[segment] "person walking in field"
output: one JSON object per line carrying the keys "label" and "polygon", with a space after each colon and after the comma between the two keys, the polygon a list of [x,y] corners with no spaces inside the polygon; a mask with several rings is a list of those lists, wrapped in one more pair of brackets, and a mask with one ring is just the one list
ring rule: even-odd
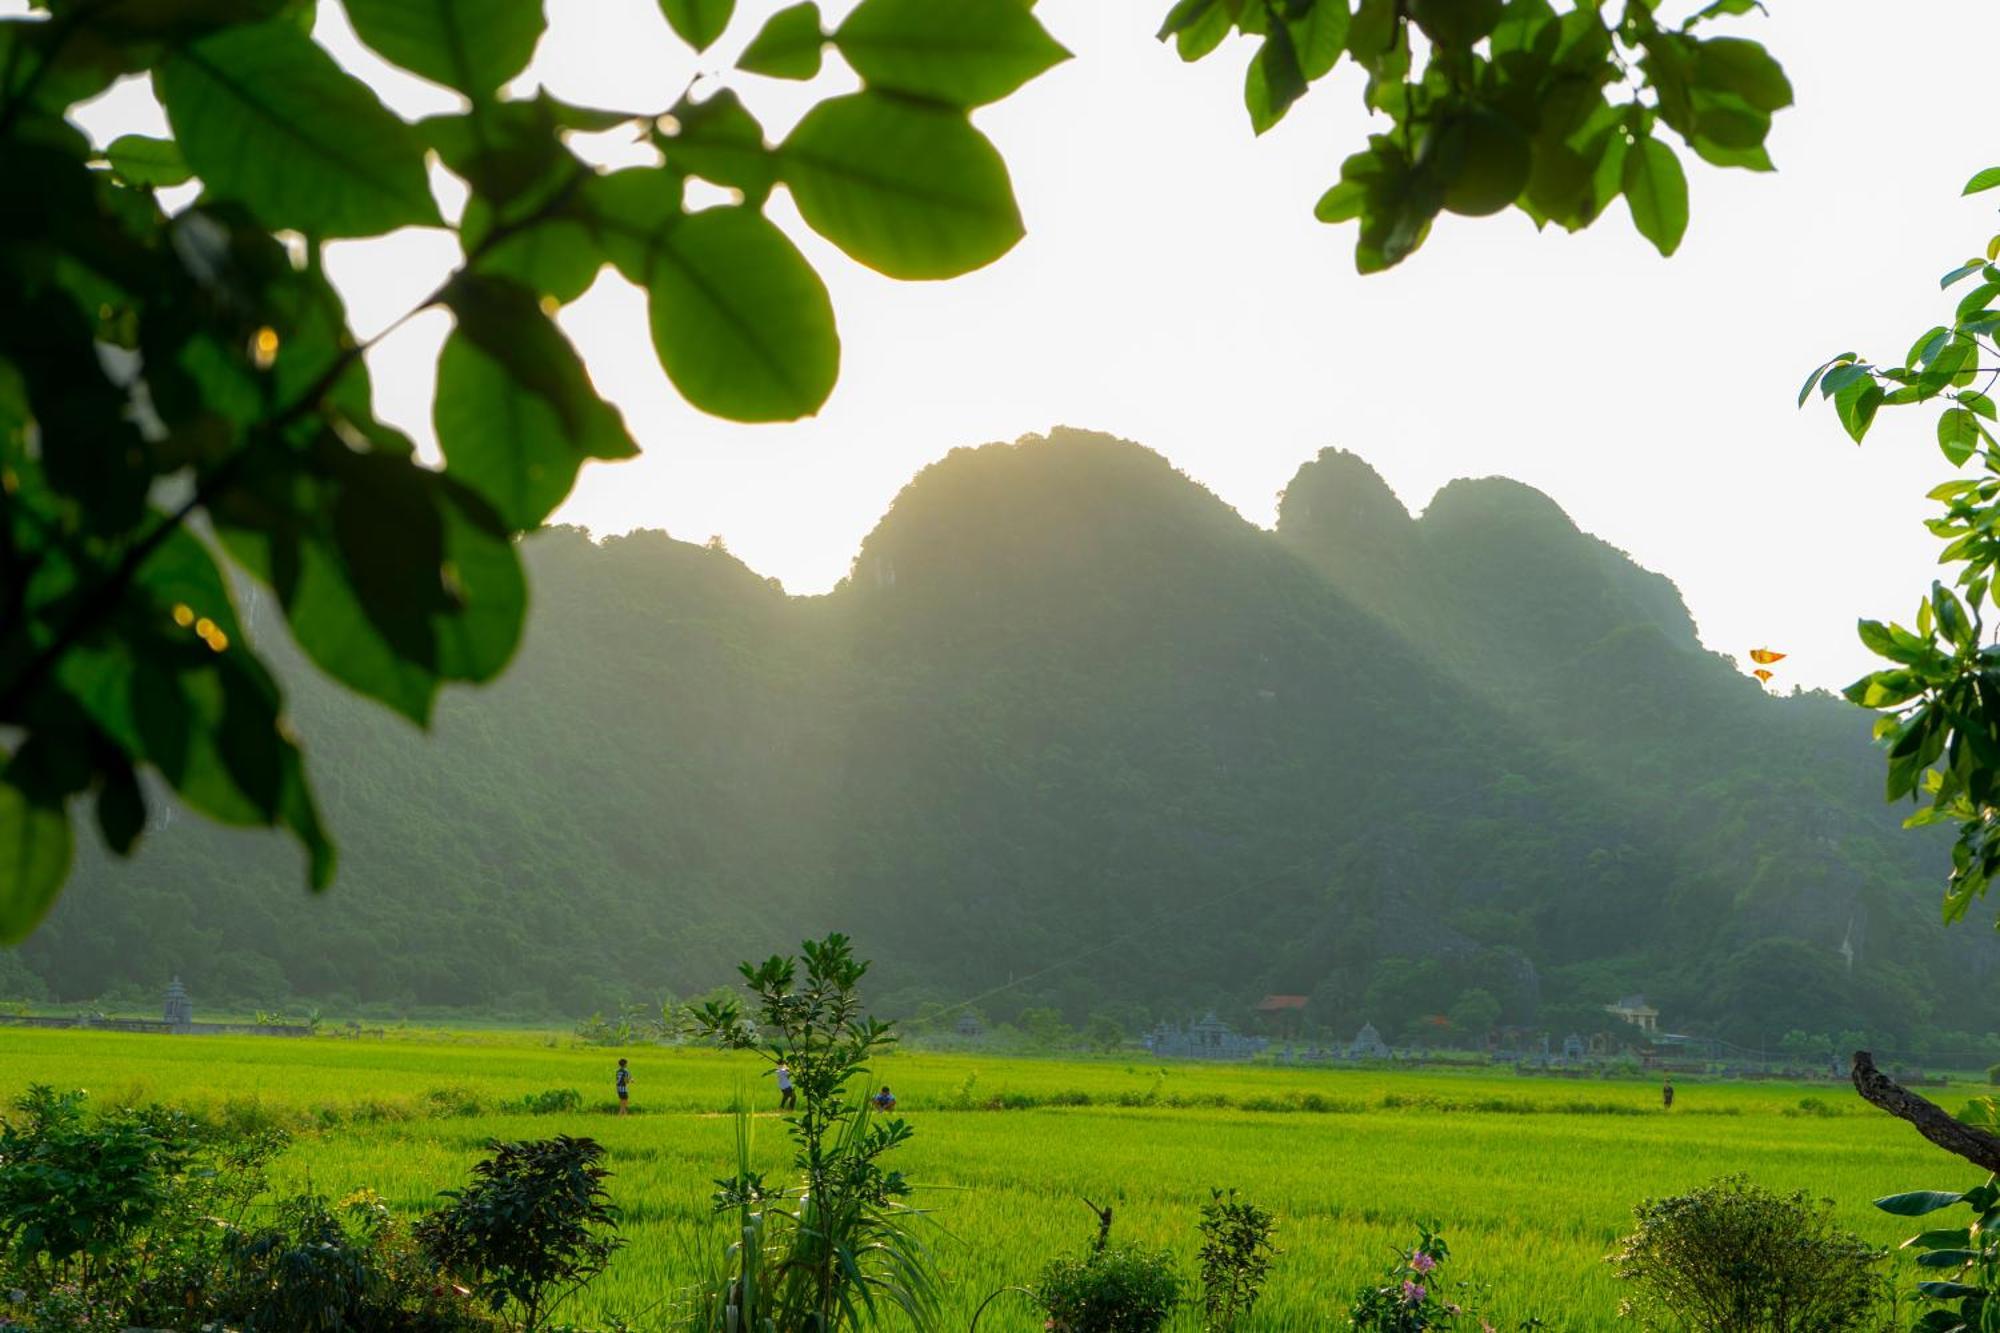
{"label": "person walking in field", "polygon": [[774,1069],[777,1087],[780,1094],[780,1110],[785,1112],[796,1108],[796,1093],[791,1073],[787,1065],[781,1062]]}
{"label": "person walking in field", "polygon": [[1671,1111],[1675,1096],[1675,1091],[1670,1078],[1663,1083],[1662,1094],[1663,1109]]}
{"label": "person walking in field", "polygon": [[618,1115],[623,1116],[629,1114],[629,1102],[631,1075],[626,1058],[621,1057],[618,1061],[618,1066],[615,1078],[616,1093],[618,1102]]}

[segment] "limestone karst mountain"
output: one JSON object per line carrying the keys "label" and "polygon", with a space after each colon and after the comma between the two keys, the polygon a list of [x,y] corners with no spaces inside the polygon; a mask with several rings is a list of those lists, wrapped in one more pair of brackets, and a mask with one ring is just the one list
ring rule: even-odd
{"label": "limestone karst mountain", "polygon": [[726,553],[646,533],[602,541],[560,528],[530,541],[536,608],[521,659],[496,687],[448,695],[430,738],[294,669],[287,674],[344,870],[331,894],[304,896],[287,846],[174,817],[129,865],[91,856],[50,922],[14,957],[13,982],[79,998],[180,973],[199,995],[477,1007],[575,1015],[618,999],[716,985],[736,960],[839,927],[877,959],[876,994],[893,1010],[1014,986],[985,1003],[995,1013],[1051,1002],[1070,1013],[1245,1003],[1268,991],[1309,994],[1315,1022],[1393,1030],[1475,988],[1493,992],[1507,1021],[1562,1024],[1629,990],[1646,990],[1675,1025],[1746,1035],[1862,1027],[1907,1036],[1930,1022],[1931,997],[1988,971],[1997,953],[1985,933],[1936,926],[1940,845],[1897,828],[1859,712],[1827,696],[1772,698],[1702,645],[1672,583],[1576,528],[1549,498],[1509,480],[1456,481],[1415,518],[1359,458],[1329,451],[1300,469],[1272,532],[1257,527],[1143,447],[1079,431],[950,453],[909,483],[830,595],[792,598]]}

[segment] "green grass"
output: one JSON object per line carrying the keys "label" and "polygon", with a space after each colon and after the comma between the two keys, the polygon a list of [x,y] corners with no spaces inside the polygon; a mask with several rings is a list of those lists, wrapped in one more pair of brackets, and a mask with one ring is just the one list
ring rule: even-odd
{"label": "green grass", "polygon": [[[955,1328],[990,1290],[1031,1280],[1046,1257],[1084,1245],[1095,1226],[1079,1195],[1115,1207],[1117,1237],[1171,1246],[1193,1265],[1195,1210],[1212,1185],[1234,1186],[1280,1213],[1283,1251],[1254,1327],[1284,1331],[1338,1327],[1353,1287],[1371,1277],[1420,1217],[1443,1224],[1459,1275],[1490,1283],[1508,1321],[1534,1311],[1558,1329],[1617,1328],[1618,1284],[1602,1261],[1637,1201],[1741,1170],[1764,1184],[1834,1197],[1845,1222],[1873,1241],[1894,1244],[1910,1227],[1867,1206],[1871,1198],[1905,1189],[1976,1184],[1976,1174],[1835,1085],[1683,1084],[1673,1113],[1661,1114],[1652,1083],[1519,1078],[1507,1073],[1304,1069],[897,1054],[877,1065],[918,1135],[898,1159],[937,1218]],[[708,1215],[710,1185],[734,1160],[729,1104],[740,1087],[768,1107],[776,1094],[750,1057],[646,1047],[616,1052],[573,1049],[565,1038],[503,1032],[398,1034],[377,1040],[170,1037],[0,1029],[0,1093],[10,1096],[33,1081],[89,1089],[100,1102],[163,1100],[245,1119],[278,1118],[300,1133],[278,1170],[281,1188],[378,1189],[400,1210],[418,1211],[462,1176],[487,1139],[585,1132],[607,1143],[629,1246],[569,1318],[621,1315],[657,1328],[674,1293],[727,1241]],[[502,1113],[502,1103],[563,1086],[585,1094],[584,1112],[539,1116]],[[633,1061],[635,1115],[610,1115],[611,1073],[619,1053]],[[779,1120],[758,1118],[756,1155],[780,1171],[787,1146]],[[981,1330],[1039,1328],[1021,1305],[998,1305]],[[1946,1089],[1948,1107],[1985,1088]]]}

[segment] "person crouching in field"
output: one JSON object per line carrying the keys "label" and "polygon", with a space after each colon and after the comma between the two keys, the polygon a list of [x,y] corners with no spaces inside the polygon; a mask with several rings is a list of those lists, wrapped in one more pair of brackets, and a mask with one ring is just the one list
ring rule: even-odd
{"label": "person crouching in field", "polygon": [[626,1057],[618,1060],[615,1083],[618,1106],[618,1115],[623,1116],[629,1114],[629,1102],[631,1075]]}

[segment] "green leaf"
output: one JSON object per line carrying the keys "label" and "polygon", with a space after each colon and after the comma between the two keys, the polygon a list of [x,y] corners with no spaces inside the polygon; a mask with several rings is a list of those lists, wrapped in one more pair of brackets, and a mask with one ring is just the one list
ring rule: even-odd
{"label": "green leaf", "polygon": [[478,99],[490,94],[520,73],[530,60],[546,26],[543,5],[522,0],[345,0],[345,9],[360,39],[391,62]]}
{"label": "green leaf", "polygon": [[[481,275],[506,278],[563,306],[572,302],[590,287],[607,258],[601,245],[583,220],[558,216],[512,232],[480,253],[474,269]],[[492,226],[491,207],[475,195],[467,204],[460,231],[469,248],[477,248]]]}
{"label": "green leaf", "polygon": [[1950,271],[1940,279],[1940,289],[1946,289],[1985,267],[1986,261],[1981,258],[1973,258],[1962,265]]}
{"label": "green leaf", "polygon": [[698,51],[706,50],[725,31],[733,14],[735,0],[659,0],[661,10],[676,33]]}
{"label": "green leaf", "polygon": [[665,168],[631,168],[592,178],[584,185],[584,208],[608,258],[627,280],[643,288],[649,280],[652,248],[657,238],[684,218],[685,180]]}
{"label": "green leaf", "polygon": [[1899,1216],[1914,1216],[1927,1214],[1961,1203],[1964,1197],[1963,1192],[1952,1192],[1928,1190],[1903,1193],[1879,1198],[1873,1201],[1875,1207],[1882,1211]]}
{"label": "green leaf", "polygon": [[1978,172],[1967,182],[1962,191],[1962,197],[1986,191],[2000,185],[2000,167],[1989,167]]}
{"label": "green leaf", "polygon": [[1157,35],[1160,40],[1174,39],[1178,56],[1184,61],[1197,61],[1212,52],[1229,33],[1234,25],[1232,7],[1218,0],[1178,0]]}
{"label": "green leaf", "polygon": [[1683,25],[1683,32],[1708,19],[1722,15],[1739,16],[1747,14],[1754,10],[1763,10],[1760,0],[1714,0],[1689,18]]}
{"label": "green leaf", "polygon": [[107,846],[118,856],[129,856],[143,831],[146,817],[146,805],[132,765],[119,755],[116,761],[107,766],[97,796],[95,810],[100,832]]}
{"label": "green leaf", "polygon": [[1957,1268],[1969,1263],[1978,1261],[1981,1257],[1981,1251],[1973,1249],[1957,1248],[1930,1250],[1917,1256],[1916,1262],[1919,1267],[1932,1268]]}
{"label": "green leaf", "polygon": [[701,103],[685,101],[672,110],[673,132],[662,134],[661,143],[669,170],[696,175],[718,184],[740,189],[748,201],[759,204],[767,196],[777,174],[777,160],[765,141],[762,127],[743,106],[735,91],[723,88]]}
{"label": "green leaf", "polygon": [[1863,440],[1884,397],[1884,390],[1871,378],[1863,376],[1843,386],[1834,396],[1836,413],[1852,439],[1858,444]]}
{"label": "green leaf", "polygon": [[1023,227],[1004,163],[995,148],[959,113],[904,101],[871,91],[822,101],[805,116],[780,148],[780,172],[806,222],[856,260],[898,279],[950,278],[981,267],[1005,254],[1022,237]]}
{"label": "green leaf", "polygon": [[34,801],[4,775],[0,775],[0,944],[15,945],[28,936],[53,904],[70,869],[73,847],[69,822],[61,805]]}
{"label": "green leaf", "polygon": [[228,28],[177,50],[157,69],[154,82],[187,162],[213,197],[244,202],[268,227],[293,229],[317,238],[376,235],[405,225],[434,225],[440,220],[429,190],[422,147],[408,125],[391,115],[365,86],[344,72],[293,23],[283,19],[251,27]]}
{"label": "green leaf", "polygon": [[1351,16],[1345,0],[1316,0],[1304,19],[1295,21],[1290,25],[1299,67],[1304,78],[1310,81],[1317,80],[1330,72],[1345,49]]}
{"label": "green leaf", "polygon": [[578,357],[562,334],[543,314],[533,293],[509,281],[465,275],[450,285],[443,298],[458,322],[440,357],[434,419],[448,474],[488,499],[508,526],[521,531],[536,527],[572,489],[578,468],[586,458],[624,458],[637,452],[618,412],[598,398]]}
{"label": "green leaf", "polygon": [[1926,1230],[1904,1241],[1899,1248],[1907,1249],[1932,1250],[1943,1248],[1960,1248],[1970,1243],[1970,1229],[1965,1227]]}
{"label": "green leaf", "polygon": [[1963,407],[1954,407],[1944,412],[1939,418],[1937,425],[1938,444],[1947,459],[1955,466],[1962,466],[1971,456],[1977,447],[1979,439],[1979,429],[1977,419],[1971,410]]}
{"label": "green leaf", "polygon": [[1770,114],[1753,107],[1734,94],[1696,90],[1693,100],[1694,118],[1692,143],[1713,145],[1723,156],[1760,153],[1770,127]]}
{"label": "green leaf", "polygon": [[812,415],[826,400],[838,375],[839,347],[831,301],[817,274],[784,234],[755,209],[739,207],[700,211],[666,232],[655,245],[649,287],[652,339],[663,368],[690,403],[706,412],[739,421],[780,421]]}
{"label": "green leaf", "polygon": [[1930,363],[1951,339],[1951,330],[1943,326],[1934,326],[1912,344],[1905,358],[1907,367],[1919,368]]}
{"label": "green leaf", "polygon": [[1956,318],[1962,322],[1970,320],[1985,311],[1995,295],[2000,293],[2000,283],[1988,282],[1980,283],[1963,297],[1956,308]]}
{"label": "green leaf", "polygon": [[1769,113],[1792,105],[1793,89],[1778,63],[1756,42],[1734,37],[1717,37],[1697,42],[1693,71],[1694,84],[1732,93],[1762,112]]}
{"label": "green leaf", "polygon": [[419,724],[426,724],[441,679],[487,681],[504,668],[518,642],[526,591],[511,533],[489,504],[455,479],[422,466],[406,455],[358,454],[346,444],[328,437],[314,452],[310,473],[283,458],[256,455],[211,507],[222,542],[236,559],[277,593],[298,645],[317,666],[350,688],[379,699]]}
{"label": "green leaf", "polygon": [[1647,135],[1631,145],[1622,166],[1622,186],[1636,228],[1665,256],[1673,254],[1682,240],[1688,221],[1687,182],[1677,157],[1670,146]]}
{"label": "green leaf", "polygon": [[1301,68],[1289,28],[1280,24],[1266,37],[1257,55],[1250,63],[1246,72],[1244,100],[1251,119],[1253,133],[1261,135],[1281,120],[1294,102],[1306,92],[1308,84]]}
{"label": "green leaf", "polygon": [[1950,643],[1963,650],[1976,646],[1978,627],[1970,618],[1955,595],[1940,582],[1934,580],[1929,604],[1934,607],[1939,628]]}
{"label": "green leaf", "polygon": [[127,134],[115,139],[106,149],[106,156],[119,176],[133,184],[156,188],[177,186],[193,177],[174,141],[135,134]]}
{"label": "green leaf", "polygon": [[776,78],[810,80],[820,72],[826,38],[817,4],[807,1],[780,10],[770,18],[738,59],[736,67],[750,73]]}
{"label": "green leaf", "polygon": [[1821,377],[1831,369],[1841,364],[1854,361],[1856,354],[1851,352],[1841,354],[1823,364],[1810,374],[1798,394],[1798,406],[1802,408]]}
{"label": "green leaf", "polygon": [[1343,180],[1326,190],[1315,205],[1314,214],[1316,220],[1325,223],[1339,223],[1353,220],[1361,216],[1366,207],[1368,188],[1365,182],[1357,180]]}
{"label": "green leaf", "polygon": [[1006,97],[1028,81],[1069,57],[1069,53],[1047,33],[1029,6],[1018,0],[863,0],[833,33],[833,42],[869,87],[964,107],[982,105]]}

